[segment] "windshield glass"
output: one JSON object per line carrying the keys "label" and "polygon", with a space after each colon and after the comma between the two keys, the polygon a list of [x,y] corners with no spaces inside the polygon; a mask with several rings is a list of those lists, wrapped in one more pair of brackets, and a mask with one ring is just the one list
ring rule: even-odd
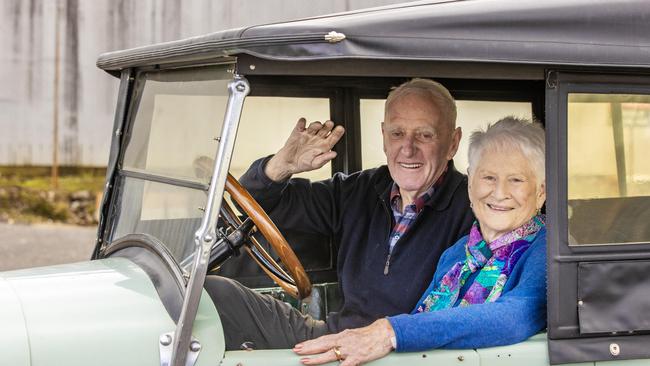
{"label": "windshield glass", "polygon": [[212,163],[218,147],[228,98],[227,83],[234,78],[227,65],[188,71],[168,71],[144,72],[138,75],[134,112],[131,116],[132,124],[126,137],[127,143],[120,176],[118,215],[111,240],[115,240],[132,233],[148,234],[160,240],[179,263],[191,256],[195,248],[194,234],[200,225],[207,198],[207,191],[213,167]]}

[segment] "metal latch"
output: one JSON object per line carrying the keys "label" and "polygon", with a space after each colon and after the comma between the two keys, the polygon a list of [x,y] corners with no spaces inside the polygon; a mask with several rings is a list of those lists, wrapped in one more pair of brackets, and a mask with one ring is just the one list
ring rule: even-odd
{"label": "metal latch", "polygon": [[336,32],[337,31],[332,31],[325,35],[324,39],[330,43],[337,43],[345,39],[346,38],[345,34]]}
{"label": "metal latch", "polygon": [[[160,366],[170,366],[171,362],[173,346],[173,340],[174,332],[169,332],[161,335],[159,339],[160,355]],[[192,336],[189,348],[185,364],[185,366],[194,366],[198,358],[201,349],[201,345],[198,340]]]}

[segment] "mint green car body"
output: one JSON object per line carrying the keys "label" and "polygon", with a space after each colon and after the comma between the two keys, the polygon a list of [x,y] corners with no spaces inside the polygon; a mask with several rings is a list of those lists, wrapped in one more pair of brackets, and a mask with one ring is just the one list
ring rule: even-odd
{"label": "mint green car body", "polygon": [[[0,335],[0,363],[4,365],[23,366],[56,365],[82,366],[91,365],[160,365],[158,341],[160,335],[173,329],[175,325],[163,307],[149,278],[139,267],[125,259],[109,259],[1,273],[0,278],[0,302],[3,306],[0,316],[0,322],[3,326]],[[520,344],[508,346],[473,350],[435,350],[414,353],[392,354],[370,364],[379,366],[396,365],[463,365],[544,366],[549,365],[545,334],[539,334]],[[249,365],[300,365],[298,356],[290,350],[225,351],[225,344],[218,314],[209,297],[204,292],[192,333],[202,341],[203,346],[196,365],[221,365],[226,366]],[[616,365],[626,366],[647,365],[647,360],[616,361]],[[580,364],[583,365],[607,365],[611,362],[580,363]]]}
{"label": "mint green car body", "polygon": [[[153,365],[160,364],[158,340],[161,334],[175,330],[175,325],[162,304],[149,277],[135,264],[124,258],[110,258],[101,260],[0,273],[0,322],[2,329],[0,336],[0,364],[18,366],[43,365]],[[218,315],[210,297],[203,295],[192,333],[207,345],[201,351],[196,365],[212,365],[224,355],[225,345]]]}

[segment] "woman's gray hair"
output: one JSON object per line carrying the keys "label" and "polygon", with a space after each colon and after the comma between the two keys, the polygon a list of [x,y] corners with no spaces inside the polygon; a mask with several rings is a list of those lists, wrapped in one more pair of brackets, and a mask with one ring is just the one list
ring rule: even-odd
{"label": "woman's gray hair", "polygon": [[455,101],[449,91],[441,84],[429,79],[415,78],[400,85],[392,90],[388,96],[385,105],[385,112],[388,112],[392,103],[400,98],[409,94],[415,94],[428,97],[435,106],[440,110],[441,118],[448,123],[452,131],[456,125],[457,111]]}
{"label": "woman's gray hair", "polygon": [[469,166],[468,172],[471,176],[476,168],[481,156],[486,148],[505,149],[510,149],[515,148],[520,150],[526,158],[530,160],[533,171],[536,176],[539,185],[545,182],[545,133],[544,129],[540,123],[518,118],[512,116],[508,116],[490,125],[484,130],[478,129],[471,134],[468,155]]}

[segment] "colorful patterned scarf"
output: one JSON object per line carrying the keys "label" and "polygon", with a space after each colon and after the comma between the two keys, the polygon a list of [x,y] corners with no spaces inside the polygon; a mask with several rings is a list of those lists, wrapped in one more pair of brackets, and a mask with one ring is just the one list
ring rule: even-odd
{"label": "colorful patterned scarf", "polygon": [[539,230],[545,226],[545,215],[537,215],[520,227],[498,238],[491,243],[487,244],[480,233],[478,223],[474,221],[466,247],[466,260],[456,263],[443,277],[438,286],[427,295],[417,306],[416,312],[428,312],[452,307],[456,304],[460,291],[472,273],[480,271],[458,305],[465,306],[495,301],[501,294],[504,286],[512,270],[521,256],[531,244]]}

